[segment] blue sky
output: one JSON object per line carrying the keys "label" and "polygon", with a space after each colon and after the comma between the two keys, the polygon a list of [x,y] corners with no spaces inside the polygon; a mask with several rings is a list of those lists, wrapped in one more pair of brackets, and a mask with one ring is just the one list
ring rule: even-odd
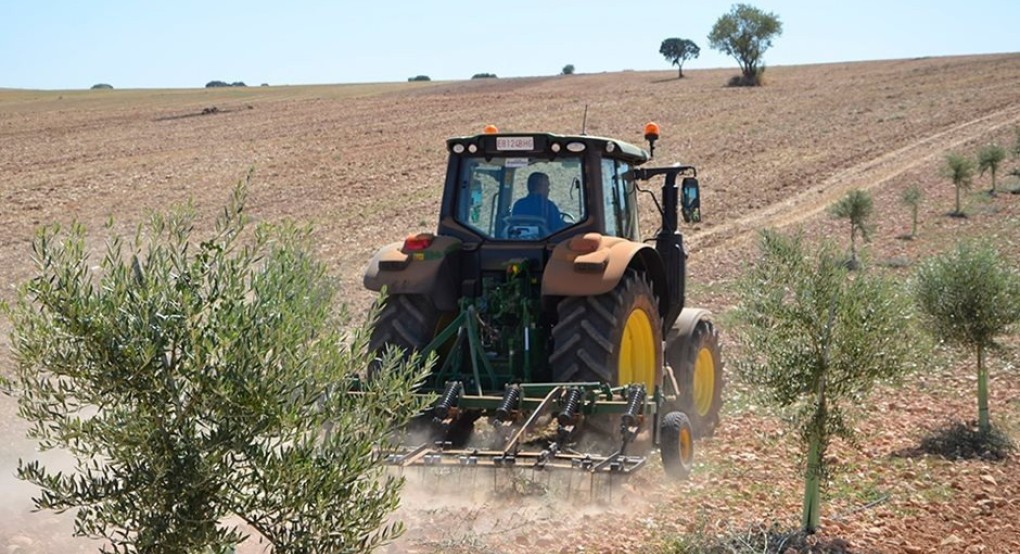
{"label": "blue sky", "polygon": [[[569,62],[579,73],[625,70],[671,69],[658,53],[659,44],[666,37],[690,38],[702,47],[701,58],[688,62],[684,68],[737,67],[733,60],[709,48],[706,37],[716,19],[731,8],[728,1],[593,0],[425,1],[232,1],[0,0],[0,87],[44,89],[86,88],[101,81],[125,88],[200,87],[210,80],[243,81],[250,85],[401,81],[422,73],[437,79],[468,79],[473,73],[490,72],[503,77],[556,74]],[[785,30],[765,56],[766,65],[779,65],[1020,51],[1020,0],[927,1],[861,0],[850,2],[775,0],[749,3],[780,16]]]}

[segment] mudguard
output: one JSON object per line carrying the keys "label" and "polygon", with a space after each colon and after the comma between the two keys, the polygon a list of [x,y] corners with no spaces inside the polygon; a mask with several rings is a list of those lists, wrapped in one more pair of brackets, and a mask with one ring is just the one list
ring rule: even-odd
{"label": "mudguard", "polygon": [[363,284],[368,290],[379,291],[386,287],[388,294],[423,294],[431,297],[436,308],[442,311],[451,311],[457,308],[457,288],[459,280],[455,274],[458,267],[457,261],[462,243],[457,239],[445,236],[436,236],[432,242],[426,249],[417,251],[404,251],[402,242],[391,243],[383,247],[373,256],[364,275]]}
{"label": "mudguard", "polygon": [[661,261],[655,249],[645,244],[621,238],[602,235],[598,233],[588,233],[560,243],[554,249],[542,276],[542,296],[592,296],[607,293],[617,285],[627,268],[637,265],[647,272],[660,303],[660,313],[665,313],[667,298]]}

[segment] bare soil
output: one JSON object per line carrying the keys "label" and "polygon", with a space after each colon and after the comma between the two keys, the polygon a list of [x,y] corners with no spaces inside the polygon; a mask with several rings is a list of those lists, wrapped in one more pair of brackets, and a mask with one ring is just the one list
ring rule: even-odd
{"label": "bare soil", "polygon": [[[679,81],[672,72],[637,72],[476,81],[210,90],[41,92],[0,90],[0,300],[13,299],[15,285],[33,273],[29,242],[38,225],[79,220],[102,242],[109,217],[117,232],[130,233],[148,212],[190,200],[209,217],[223,204],[232,185],[254,167],[251,213],[259,220],[291,219],[314,224],[321,256],[332,265],[350,303],[360,311],[372,300],[359,284],[365,263],[377,246],[434,226],[445,172],[445,137],[474,134],[491,122],[504,131],[579,132],[585,104],[589,105],[588,132],[640,143],[643,122],[655,119],[663,128],[655,162],[694,164],[702,177],[704,223],[685,229],[690,253],[690,303],[713,309],[724,327],[724,348],[735,351],[725,335],[736,277],[754,257],[757,231],[771,225],[847,242],[845,224],[828,218],[823,209],[851,188],[870,188],[875,197],[877,227],[866,249],[867,264],[907,279],[918,261],[968,236],[995,245],[1013,264],[1020,260],[1020,195],[989,196],[987,174],[963,197],[968,218],[949,218],[954,189],[939,171],[946,152],[970,154],[991,141],[1010,146],[1020,119],[1020,54],[769,68],[763,88],[725,88],[728,70],[690,71]],[[410,529],[393,552],[653,552],[683,533],[730,534],[762,522],[796,527],[801,497],[797,445],[782,423],[730,375],[725,419],[716,437],[700,442],[695,476],[685,484],[666,484],[655,466],[586,500],[574,484],[550,479],[548,495],[479,476],[466,479],[412,479],[401,514]],[[1020,456],[1000,462],[950,461],[910,453],[924,434],[953,420],[972,419],[976,410],[971,356],[940,350],[927,371],[874,393],[859,422],[860,445],[837,445],[832,455],[842,467],[830,482],[823,514],[823,536],[846,539],[854,552],[1020,552]],[[11,477],[18,458],[34,455],[10,397],[0,397],[0,484],[8,500],[0,510],[0,546],[11,552],[91,551],[95,542],[72,538],[69,517],[30,512],[31,488]],[[1020,340],[1013,336],[991,358],[992,418],[1020,440]],[[911,221],[898,196],[913,183],[925,192],[917,240],[903,240]],[[0,371],[10,372],[8,324],[0,321]],[[655,211],[646,205],[642,221],[647,236],[656,229]],[[1000,188],[1020,185],[1001,171]]]}

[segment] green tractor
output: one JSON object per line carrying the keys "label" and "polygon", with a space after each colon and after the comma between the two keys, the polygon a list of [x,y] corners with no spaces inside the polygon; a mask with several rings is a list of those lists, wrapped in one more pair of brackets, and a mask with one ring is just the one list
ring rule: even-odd
{"label": "green tractor", "polygon": [[[694,437],[711,435],[719,422],[723,382],[718,333],[705,310],[685,307],[685,251],[678,220],[700,222],[700,194],[696,168],[689,166],[642,168],[651,158],[660,129],[652,122],[644,128],[649,150],[607,137],[537,133],[501,133],[491,125],[480,135],[448,139],[449,160],[437,232],[414,235],[380,249],[370,262],[363,281],[368,290],[386,291],[385,303],[374,326],[370,348],[382,353],[393,347],[437,357],[424,387],[438,398],[417,420],[430,431],[428,439],[388,455],[392,465],[447,464],[545,469],[566,467],[593,472],[630,473],[643,465],[651,443],[658,445],[666,473],[684,479],[691,469]],[[643,241],[638,231],[638,193],[650,194],[661,214],[661,227],[652,241]],[[604,438],[612,435],[613,447],[607,454],[578,451],[586,435]],[[472,431],[480,419],[499,431],[480,441],[472,439]],[[639,185],[662,177],[661,200]]]}

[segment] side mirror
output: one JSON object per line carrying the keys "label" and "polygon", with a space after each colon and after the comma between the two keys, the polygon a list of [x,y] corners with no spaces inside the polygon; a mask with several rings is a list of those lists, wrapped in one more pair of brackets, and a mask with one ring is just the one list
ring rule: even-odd
{"label": "side mirror", "polygon": [[700,205],[700,187],[697,179],[692,177],[687,177],[683,179],[681,187],[681,211],[684,222],[691,223],[699,223],[701,220]]}

